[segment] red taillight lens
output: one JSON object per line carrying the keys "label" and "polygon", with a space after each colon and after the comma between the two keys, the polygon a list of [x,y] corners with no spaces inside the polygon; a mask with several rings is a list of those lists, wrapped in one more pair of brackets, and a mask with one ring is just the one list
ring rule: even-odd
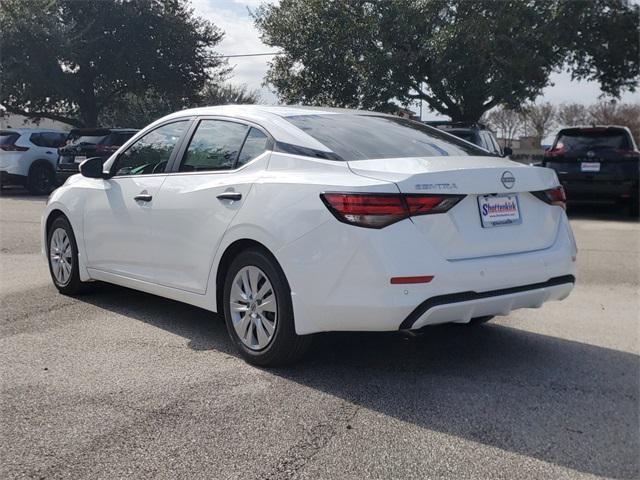
{"label": "red taillight lens", "polygon": [[328,208],[339,221],[350,224],[370,228],[381,228],[411,216],[440,213],[446,212],[462,199],[465,195],[424,195],[337,193],[324,193],[319,196]]}
{"label": "red taillight lens", "polygon": [[558,143],[555,147],[551,149],[544,152],[544,157],[549,158],[557,157],[565,154],[566,150],[563,144],[562,143]]}
{"label": "red taillight lens", "polygon": [[30,149],[27,147],[18,146],[13,144],[0,144],[0,149],[4,151],[18,151],[22,152]]}
{"label": "red taillight lens", "polygon": [[544,190],[545,191],[530,192],[536,197],[549,204],[554,205],[561,206],[562,208],[566,208],[566,196],[564,188],[561,185],[552,189]]}

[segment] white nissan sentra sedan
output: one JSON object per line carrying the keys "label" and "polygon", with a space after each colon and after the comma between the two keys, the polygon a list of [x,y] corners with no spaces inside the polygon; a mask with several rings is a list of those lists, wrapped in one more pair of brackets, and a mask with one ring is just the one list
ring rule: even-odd
{"label": "white nissan sentra sedan", "polygon": [[160,119],[138,133],[102,164],[100,159],[88,159],[80,166],[81,174],[72,177],[51,195],[42,219],[43,248],[55,286],[63,294],[77,294],[93,280],[114,283],[223,313],[230,335],[245,359],[258,365],[278,365],[297,359],[309,344],[310,334],[326,331],[379,331],[410,330],[445,322],[478,323],[519,308],[539,308],[545,301],[565,299],[574,286],[576,247],[564,208],[564,193],[553,170],[513,163],[439,130],[406,119],[365,111],[259,106],[222,106],[181,111]]}

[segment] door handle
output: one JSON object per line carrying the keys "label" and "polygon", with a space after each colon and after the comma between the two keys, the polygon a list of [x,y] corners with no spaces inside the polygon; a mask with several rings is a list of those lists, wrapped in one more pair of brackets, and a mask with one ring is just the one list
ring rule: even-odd
{"label": "door handle", "polygon": [[134,200],[139,201],[146,202],[150,202],[152,199],[152,195],[148,194],[139,194],[134,197]]}
{"label": "door handle", "polygon": [[241,199],[242,198],[242,194],[238,192],[223,192],[225,193],[218,194],[217,197],[220,200],[226,200],[237,201]]}

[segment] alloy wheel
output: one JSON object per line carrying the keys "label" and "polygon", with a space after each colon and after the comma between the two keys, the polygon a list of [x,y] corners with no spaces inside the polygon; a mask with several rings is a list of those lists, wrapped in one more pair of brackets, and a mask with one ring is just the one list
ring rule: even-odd
{"label": "alloy wheel", "polygon": [[273,338],[277,325],[277,302],[274,290],[269,279],[263,271],[255,266],[245,266],[237,272],[232,283],[229,301],[230,305],[231,319],[236,333],[244,345],[253,350],[261,350],[267,347]]}
{"label": "alloy wheel", "polygon": [[53,233],[50,240],[50,246],[49,250],[51,269],[56,280],[61,285],[65,285],[70,281],[73,264],[73,259],[71,243],[67,232],[62,228],[57,228]]}

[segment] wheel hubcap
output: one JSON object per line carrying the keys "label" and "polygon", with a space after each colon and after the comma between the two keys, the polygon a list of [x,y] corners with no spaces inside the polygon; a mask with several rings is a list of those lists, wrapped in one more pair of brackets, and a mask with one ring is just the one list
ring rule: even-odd
{"label": "wheel hubcap", "polygon": [[236,275],[232,284],[230,298],[231,319],[236,333],[245,346],[253,350],[260,350],[265,348],[273,338],[277,323],[277,303],[275,293],[269,280],[265,273],[256,266],[248,266],[242,268]]}
{"label": "wheel hubcap", "polygon": [[73,262],[72,250],[69,238],[66,232],[63,228],[57,228],[51,236],[49,253],[51,269],[58,284],[63,285],[67,284],[70,279],[72,271],[72,260]]}

